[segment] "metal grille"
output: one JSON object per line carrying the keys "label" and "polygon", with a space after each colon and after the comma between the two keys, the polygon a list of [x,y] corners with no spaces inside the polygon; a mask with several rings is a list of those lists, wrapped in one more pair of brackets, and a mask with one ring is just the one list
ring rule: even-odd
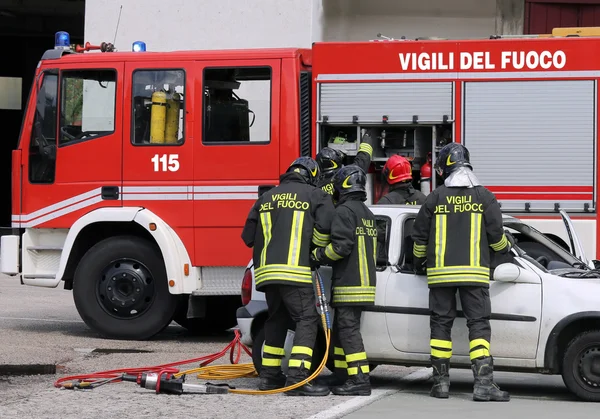
{"label": "metal grille", "polygon": [[311,93],[310,72],[301,72],[300,75],[300,132],[300,156],[311,156]]}

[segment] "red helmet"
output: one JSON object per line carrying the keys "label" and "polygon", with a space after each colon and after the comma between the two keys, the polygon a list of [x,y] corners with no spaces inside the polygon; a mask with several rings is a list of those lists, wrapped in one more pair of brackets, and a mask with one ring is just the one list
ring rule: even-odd
{"label": "red helmet", "polygon": [[408,180],[412,180],[412,170],[411,163],[407,159],[402,156],[398,155],[394,155],[388,159],[383,169],[383,175],[389,185],[394,184],[399,182]]}

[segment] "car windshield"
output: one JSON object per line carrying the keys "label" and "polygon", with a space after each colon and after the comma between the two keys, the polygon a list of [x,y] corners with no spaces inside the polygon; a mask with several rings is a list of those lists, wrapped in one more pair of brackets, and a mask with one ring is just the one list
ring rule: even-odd
{"label": "car windshield", "polygon": [[521,222],[509,221],[505,221],[504,226],[517,232],[514,236],[517,241],[516,246],[528,255],[542,264],[547,269],[550,262],[562,262],[579,269],[589,269],[587,265],[566,250],[560,245],[539,231],[527,224]]}

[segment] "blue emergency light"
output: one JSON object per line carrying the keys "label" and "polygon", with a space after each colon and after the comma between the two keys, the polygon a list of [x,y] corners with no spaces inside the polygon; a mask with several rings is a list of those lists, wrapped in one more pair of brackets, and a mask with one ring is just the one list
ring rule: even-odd
{"label": "blue emergency light", "polygon": [[62,31],[60,31],[55,33],[55,49],[69,49],[70,47],[70,37],[69,33]]}
{"label": "blue emergency light", "polygon": [[132,51],[135,52],[145,52],[146,50],[146,45],[144,42],[140,41],[135,41],[132,45]]}

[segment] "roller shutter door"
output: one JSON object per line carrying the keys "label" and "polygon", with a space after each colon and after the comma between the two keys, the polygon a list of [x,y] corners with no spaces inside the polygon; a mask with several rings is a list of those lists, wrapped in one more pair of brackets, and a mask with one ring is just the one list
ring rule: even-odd
{"label": "roller shutter door", "polygon": [[504,210],[510,211],[537,210],[554,210],[556,204],[565,209],[573,211],[584,211],[587,203],[590,210],[594,207],[595,153],[595,82],[587,81],[547,81],[465,82],[464,144],[469,148],[474,169],[481,182],[496,194]]}
{"label": "roller shutter door", "polygon": [[319,106],[319,121],[323,121],[323,117],[327,117],[328,122],[335,123],[352,123],[354,115],[359,117],[358,123],[380,123],[384,115],[388,116],[390,122],[409,123],[413,120],[413,116],[417,116],[419,121],[442,122],[445,115],[449,119],[453,119],[453,86],[451,82],[397,82],[395,83],[324,83],[320,85]]}

